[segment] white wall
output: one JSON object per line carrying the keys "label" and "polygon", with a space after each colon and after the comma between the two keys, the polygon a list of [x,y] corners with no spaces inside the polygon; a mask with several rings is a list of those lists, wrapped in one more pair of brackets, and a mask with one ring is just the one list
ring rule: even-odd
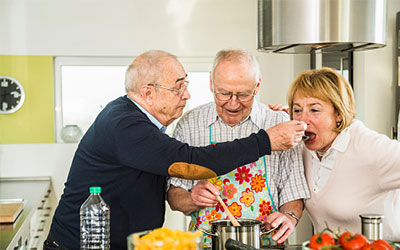
{"label": "white wall", "polygon": [[[110,1],[106,0],[0,0],[0,54],[13,55],[95,56],[134,56],[150,49],[162,49],[176,54],[180,57],[212,56],[222,48],[242,48],[254,52],[259,58],[262,70],[263,82],[259,98],[265,103],[286,103],[286,90],[297,74],[303,70],[309,68],[309,55],[285,55],[256,52],[256,27],[257,17],[256,0],[149,0],[145,1],[123,0]],[[395,12],[400,11],[400,0],[388,0],[388,47],[374,51],[358,52],[355,56],[355,81],[358,116],[371,128],[390,135],[390,128],[394,123],[394,94],[393,71],[394,55],[393,40]],[[52,176],[56,191],[59,197],[76,144],[32,144],[30,145],[0,145],[0,177],[13,176]]]}
{"label": "white wall", "polygon": [[56,198],[59,199],[62,193],[73,155],[78,145],[76,144],[57,143],[59,144],[30,144],[0,145],[0,177],[32,177],[51,176]]}
{"label": "white wall", "polygon": [[0,36],[2,40],[0,47],[0,54],[66,55],[115,56],[123,56],[136,55],[150,49],[162,49],[183,56],[213,56],[216,51],[224,47],[238,47],[254,49],[256,42],[256,1],[228,0],[215,1],[211,0],[148,0],[144,1],[122,0],[111,1],[105,0],[61,0],[57,1],[49,0],[1,0],[2,4],[0,11]]}

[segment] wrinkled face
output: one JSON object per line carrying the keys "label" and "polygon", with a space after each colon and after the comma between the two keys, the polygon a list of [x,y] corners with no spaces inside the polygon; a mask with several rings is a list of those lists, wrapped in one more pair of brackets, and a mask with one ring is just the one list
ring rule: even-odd
{"label": "wrinkled face", "polygon": [[[167,126],[182,115],[183,110],[186,104],[186,100],[190,99],[190,95],[187,89],[184,90],[180,96],[179,96],[178,92],[166,89],[160,88],[155,88],[153,94],[153,109],[155,113],[155,117],[165,126]],[[165,64],[165,72],[163,82],[155,83],[161,86],[169,88],[178,90],[182,88],[185,84],[186,77],[187,75],[182,65],[177,61],[170,58]]]}
{"label": "wrinkled face", "polygon": [[[214,71],[214,92],[213,89],[212,82],[210,79],[210,87],[214,94],[214,98],[218,114],[221,119],[230,126],[235,126],[248,117],[251,111],[254,100],[253,96],[249,101],[244,102],[239,100],[236,95],[254,95],[258,93],[260,81],[256,82],[253,74],[248,63],[229,62],[221,61]],[[219,100],[215,95],[219,93],[226,94],[233,93],[231,100],[223,101]]]}
{"label": "wrinkled face", "polygon": [[308,125],[305,134],[311,138],[304,142],[306,147],[311,150],[314,150],[320,152],[326,152],[331,146],[338,133],[333,131],[334,128],[336,128],[336,122],[340,120],[340,118],[334,108],[332,104],[313,97],[306,97],[296,94],[295,93],[293,104],[293,119],[305,122]]}

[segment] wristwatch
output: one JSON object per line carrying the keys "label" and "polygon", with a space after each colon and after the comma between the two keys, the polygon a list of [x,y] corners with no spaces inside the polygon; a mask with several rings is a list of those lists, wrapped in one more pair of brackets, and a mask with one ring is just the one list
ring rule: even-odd
{"label": "wristwatch", "polygon": [[296,219],[296,226],[299,220],[300,219],[297,215],[290,211],[281,211],[281,213],[283,213],[287,214],[293,218]]}

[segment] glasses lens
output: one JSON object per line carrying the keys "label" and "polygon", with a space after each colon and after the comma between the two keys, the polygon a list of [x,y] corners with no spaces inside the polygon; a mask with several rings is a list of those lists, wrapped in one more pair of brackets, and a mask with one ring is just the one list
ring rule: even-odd
{"label": "glasses lens", "polygon": [[189,83],[190,82],[186,80],[184,84],[179,90],[178,95],[181,96],[182,96],[187,88],[187,87]]}
{"label": "glasses lens", "polygon": [[253,95],[237,95],[238,100],[244,102],[250,101],[253,97]]}
{"label": "glasses lens", "polygon": [[217,99],[221,101],[227,101],[231,99],[232,95],[231,93],[217,93],[215,94]]}
{"label": "glasses lens", "polygon": [[234,95],[236,96],[238,100],[242,102],[246,102],[252,100],[253,96],[254,95],[237,95],[230,93],[216,93],[215,95],[218,100],[223,101],[229,101],[232,97]]}

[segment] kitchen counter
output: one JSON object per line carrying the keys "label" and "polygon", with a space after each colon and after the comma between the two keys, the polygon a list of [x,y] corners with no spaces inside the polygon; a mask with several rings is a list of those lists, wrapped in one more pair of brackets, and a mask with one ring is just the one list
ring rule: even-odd
{"label": "kitchen counter", "polygon": [[0,199],[24,199],[24,209],[13,224],[0,224],[0,249],[14,249],[15,246],[27,246],[32,237],[31,232],[31,221],[34,214],[43,201],[43,197],[46,197],[51,187],[50,177],[37,177],[33,178],[0,178]]}
{"label": "kitchen counter", "polygon": [[[302,245],[284,245],[286,246],[282,246],[278,247],[276,246],[266,247],[262,247],[259,249],[263,249],[278,250],[302,250]],[[203,250],[211,250],[211,248],[203,248]]]}
{"label": "kitchen counter", "polygon": [[277,249],[282,250],[300,250],[302,249],[302,245],[287,245],[283,246],[279,246],[281,247],[275,246],[267,247],[263,247],[260,249],[264,249],[279,250]]}

